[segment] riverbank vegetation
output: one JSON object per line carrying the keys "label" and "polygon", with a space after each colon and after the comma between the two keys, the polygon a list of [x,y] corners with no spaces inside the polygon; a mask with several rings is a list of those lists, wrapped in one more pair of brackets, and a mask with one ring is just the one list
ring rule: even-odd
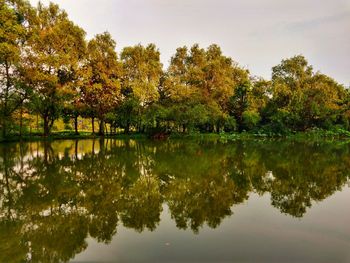
{"label": "riverbank vegetation", "polygon": [[251,75],[247,69],[223,54],[219,46],[214,44],[205,49],[196,44],[191,47],[179,47],[171,58],[168,68],[164,69],[160,61],[160,52],[154,44],[125,47],[117,54],[116,43],[108,32],[101,33],[90,40],[86,39],[84,30],[70,20],[66,12],[54,4],[33,6],[23,0],[0,0],[0,140],[36,136],[49,136],[53,133],[83,135],[97,134],[101,136],[120,133],[159,134],[184,133],[247,133],[264,136],[284,136],[302,132],[343,135],[349,136],[350,106],[350,94],[348,89],[330,77],[315,70],[301,54],[284,60],[272,68],[272,79],[268,80]]}

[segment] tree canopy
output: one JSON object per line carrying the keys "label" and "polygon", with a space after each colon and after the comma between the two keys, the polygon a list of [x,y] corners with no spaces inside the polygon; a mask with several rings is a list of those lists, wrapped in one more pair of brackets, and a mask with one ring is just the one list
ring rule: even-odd
{"label": "tree canopy", "polygon": [[26,0],[0,0],[0,122],[3,139],[12,134],[22,134],[22,129],[32,128],[33,116],[36,116],[37,132],[42,132],[46,137],[50,134],[57,120],[63,119],[66,124],[74,120],[75,132],[78,133],[78,118],[92,119],[92,132],[95,128],[94,120],[99,121],[99,135],[104,135],[108,126],[112,133],[117,131],[132,132],[150,132],[154,131],[171,132],[234,132],[250,131],[283,134],[296,131],[306,131],[312,129],[340,129],[349,130],[350,112],[350,94],[348,89],[329,76],[314,70],[305,57],[299,55],[282,60],[280,64],[272,68],[271,81],[254,76],[230,57],[224,55],[220,47],[214,43],[205,49],[196,44],[191,47],[184,46],[177,49],[170,60],[169,66],[165,69],[160,60],[160,52],[155,44],[139,45],[122,48],[119,55],[116,51],[116,42],[108,32],[100,33],[90,40],[86,39],[84,30],[70,20],[67,13],[55,4],[32,6]]}

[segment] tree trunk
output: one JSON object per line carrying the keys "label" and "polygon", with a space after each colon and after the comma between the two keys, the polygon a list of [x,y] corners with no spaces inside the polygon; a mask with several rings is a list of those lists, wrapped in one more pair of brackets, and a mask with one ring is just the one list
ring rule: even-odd
{"label": "tree trunk", "polygon": [[45,137],[49,136],[54,123],[54,119],[50,119],[49,115],[44,115],[46,116],[42,116],[44,123],[44,135]]}
{"label": "tree trunk", "polygon": [[105,135],[105,124],[104,119],[100,119],[99,128],[99,130],[98,135],[103,136]]}
{"label": "tree trunk", "polygon": [[130,128],[130,124],[128,120],[125,129],[124,127],[124,132],[125,134],[129,134]]}
{"label": "tree trunk", "polygon": [[142,113],[140,108],[139,107],[138,114],[138,125],[137,129],[140,134],[142,131],[142,119],[141,115]]}
{"label": "tree trunk", "polygon": [[220,127],[221,129],[220,124],[220,122],[217,122],[216,127],[216,132],[219,133],[220,133]]}
{"label": "tree trunk", "polygon": [[36,118],[36,131],[38,134],[39,130],[39,116],[37,113]]}
{"label": "tree trunk", "polygon": [[6,138],[7,134],[7,123],[5,118],[3,115],[2,126],[2,137],[5,138]]}
{"label": "tree trunk", "polygon": [[3,115],[4,116],[0,116],[3,118],[2,129],[2,135],[4,139],[7,135],[7,129],[8,105],[8,100],[10,87],[11,85],[10,80],[9,67],[8,62],[9,61],[5,60],[5,65],[6,83],[4,98]]}
{"label": "tree trunk", "polygon": [[48,116],[43,116],[44,126],[44,135],[45,137],[49,136],[50,132],[50,130]]}
{"label": "tree trunk", "polygon": [[75,134],[78,135],[79,134],[78,129],[78,116],[74,116],[74,120]]}

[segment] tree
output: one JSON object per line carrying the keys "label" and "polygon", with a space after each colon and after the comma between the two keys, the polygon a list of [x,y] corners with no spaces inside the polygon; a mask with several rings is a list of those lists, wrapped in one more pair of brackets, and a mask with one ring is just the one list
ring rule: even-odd
{"label": "tree", "polygon": [[248,99],[251,88],[250,82],[246,81],[236,87],[234,91],[234,95],[231,97],[230,102],[230,113],[236,118],[239,130],[241,132],[244,128],[244,121],[243,116],[244,112],[248,109],[249,105],[249,101]]}
{"label": "tree", "polygon": [[[139,101],[140,107],[136,108],[139,110],[138,115],[138,121],[137,125],[139,130],[141,130],[141,116],[147,107],[158,100],[159,96],[158,89],[162,72],[162,65],[160,61],[160,52],[153,43],[145,47],[140,44],[132,47],[125,47],[121,54],[121,59],[123,66],[123,89],[129,92],[123,96],[125,100]],[[132,104],[126,103],[130,106]]]}
{"label": "tree", "polygon": [[164,81],[164,97],[165,103],[172,104],[184,104],[191,108],[200,103],[206,109],[209,114],[201,115],[210,117],[205,120],[206,124],[204,126],[202,120],[195,124],[206,127],[205,130],[211,130],[215,127],[219,130],[224,126],[229,117],[229,102],[237,86],[245,80],[248,76],[248,72],[240,67],[230,58],[223,55],[219,46],[215,45],[211,45],[205,50],[194,44],[189,51],[186,47],[178,48],[174,56],[173,56]]}
{"label": "tree", "polygon": [[307,60],[301,54],[296,56],[282,60],[280,64],[272,68],[272,80],[274,84],[278,84],[287,85],[291,91],[296,91],[299,89],[303,89],[304,86],[313,75],[313,68],[309,65]]}
{"label": "tree", "polygon": [[[280,64],[272,68],[272,101],[270,107],[272,109],[270,115],[271,115],[269,119],[281,119],[281,124],[287,127],[296,128],[296,124],[298,121],[298,116],[295,111],[297,105],[300,101],[306,85],[312,77],[313,71],[312,67],[308,63],[306,59],[302,55],[298,55],[291,58],[282,60]],[[283,116],[282,120],[279,116]]]}
{"label": "tree", "polygon": [[162,86],[163,100],[167,102],[171,101],[175,103],[183,102],[190,99],[190,98],[194,99],[195,95],[195,91],[193,87],[189,84],[188,79],[188,50],[186,46],[185,47],[177,48],[176,52],[171,59],[169,67],[164,77],[163,85]]}
{"label": "tree", "polygon": [[33,88],[33,94],[31,100],[34,109],[43,118],[44,124],[44,135],[48,136],[55,120],[59,117],[63,103],[72,83],[77,68],[85,52],[85,43],[84,39],[85,33],[82,29],[69,20],[66,12],[60,9],[58,5],[51,3],[46,7],[39,3],[34,15],[29,19],[29,26],[30,36],[28,40],[28,45],[24,50],[23,55],[25,70],[25,81]]}
{"label": "tree", "polygon": [[299,113],[300,117],[302,123],[301,126],[303,130],[314,126],[329,129],[334,124],[341,118],[342,108],[342,98],[346,97],[345,91],[343,86],[339,84],[331,78],[325,75],[320,73],[316,73],[312,78],[310,82],[306,87],[302,101],[302,105],[301,110]]}
{"label": "tree", "polygon": [[21,53],[23,48],[23,44],[25,40],[26,31],[24,26],[25,20],[18,5],[14,4],[10,1],[1,0],[0,3],[0,80],[0,114],[2,130],[2,136],[6,138],[8,131],[8,127],[11,121],[13,113],[22,105],[28,94],[28,90],[21,78]]}
{"label": "tree", "polygon": [[116,44],[108,32],[104,32],[104,33],[96,35],[94,39],[90,40],[87,47],[87,61],[84,70],[84,82],[81,87],[82,98],[84,102],[96,115],[100,121],[99,130],[99,135],[104,135],[106,114],[117,106],[120,99],[120,90],[121,86],[120,83],[121,69],[120,64],[117,59],[117,54],[115,50]]}
{"label": "tree", "polygon": [[157,100],[159,96],[158,91],[158,87],[160,79],[162,72],[162,65],[160,62],[160,53],[154,44],[149,44],[146,48],[140,44],[132,47],[125,47],[121,54],[121,61],[123,64],[123,71],[124,75],[123,80],[123,87],[131,88],[133,94],[139,99],[142,106],[147,105]]}
{"label": "tree", "polygon": [[346,93],[344,87],[329,77],[318,72],[314,73],[312,68],[304,57],[299,55],[288,59],[282,60],[282,63],[272,68],[272,98],[268,106],[270,113],[270,120],[275,121],[281,121],[281,124],[294,130],[305,130],[312,127],[329,128],[341,118],[342,106],[342,98],[344,98]]}
{"label": "tree", "polygon": [[135,97],[133,96],[128,96],[130,97],[125,98],[117,109],[116,114],[117,124],[124,129],[125,134],[129,134],[131,125],[132,126],[136,126],[138,122],[139,116],[140,101]]}
{"label": "tree", "polygon": [[67,100],[67,103],[64,103],[63,110],[63,116],[68,118],[68,120],[69,122],[69,119],[73,119],[74,123],[74,130],[76,135],[78,135],[79,134],[78,129],[78,117],[85,114],[85,106],[81,99],[79,95],[81,95],[78,93],[74,94],[73,92],[71,99]]}
{"label": "tree", "polygon": [[248,100],[249,109],[259,113],[261,115],[263,115],[264,110],[270,100],[272,95],[271,90],[271,81],[266,80],[261,78],[253,78],[251,81],[251,92],[249,93]]}
{"label": "tree", "polygon": [[344,126],[348,131],[350,127],[350,87],[346,89],[345,90],[345,95],[342,99],[342,108],[341,121]]}

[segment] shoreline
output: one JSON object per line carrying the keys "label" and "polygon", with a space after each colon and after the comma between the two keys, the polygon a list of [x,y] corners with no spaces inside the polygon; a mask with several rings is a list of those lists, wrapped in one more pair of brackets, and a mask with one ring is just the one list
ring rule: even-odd
{"label": "shoreline", "polygon": [[67,132],[56,132],[47,137],[38,134],[34,135],[15,136],[10,136],[4,139],[0,137],[0,144],[4,143],[21,142],[44,141],[69,140],[103,139],[137,139],[161,141],[175,139],[217,139],[223,141],[231,141],[245,139],[292,139],[315,140],[319,139],[322,140],[350,140],[350,132],[345,130],[332,131],[326,130],[312,130],[314,131],[300,132],[296,132],[284,135],[280,134],[270,134],[246,132],[238,133],[195,133],[197,132],[189,133],[173,133],[165,138],[159,139],[153,138],[145,133],[134,133],[126,134],[122,133],[116,134],[106,134],[103,136],[97,134],[93,134],[89,132],[82,132],[78,134]]}

